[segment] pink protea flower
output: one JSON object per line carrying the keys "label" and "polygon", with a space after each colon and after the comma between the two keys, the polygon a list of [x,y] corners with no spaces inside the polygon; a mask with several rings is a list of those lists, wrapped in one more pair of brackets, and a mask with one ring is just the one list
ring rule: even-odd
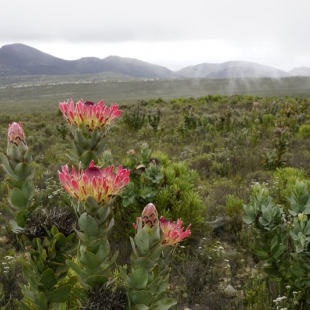
{"label": "pink protea flower", "polygon": [[11,144],[13,144],[17,146],[19,146],[25,151],[28,149],[26,141],[26,139],[24,131],[23,131],[21,122],[18,123],[14,122],[13,123],[8,125],[8,136],[7,134],[8,148],[9,148]]}
{"label": "pink protea flower", "polygon": [[79,169],[77,172],[73,166],[70,174],[68,165],[62,167],[62,171],[58,171],[59,178],[64,187],[65,191],[80,201],[84,201],[87,197],[91,196],[95,198],[98,203],[102,205],[109,203],[113,197],[121,192],[124,187],[128,184],[130,171],[119,166],[115,173],[114,171],[114,166],[103,168],[95,166],[93,160],[86,170]]}
{"label": "pink protea flower", "polygon": [[72,99],[67,102],[60,102],[59,107],[63,114],[64,119],[70,124],[74,125],[78,127],[84,124],[89,131],[93,131],[95,128],[99,128],[101,130],[110,126],[114,121],[117,118],[121,115],[121,111],[118,108],[118,104],[111,104],[110,107],[105,106],[103,99],[96,104],[92,102],[88,101],[84,103],[83,100],[78,101],[75,105]]}
{"label": "pink protea flower", "polygon": [[180,242],[187,237],[191,235],[191,233],[190,229],[191,225],[188,226],[184,232],[184,227],[182,227],[183,223],[181,219],[179,219],[175,222],[173,222],[166,220],[162,215],[159,220],[160,224],[160,226],[164,234],[164,238],[162,243],[168,245],[175,246]]}

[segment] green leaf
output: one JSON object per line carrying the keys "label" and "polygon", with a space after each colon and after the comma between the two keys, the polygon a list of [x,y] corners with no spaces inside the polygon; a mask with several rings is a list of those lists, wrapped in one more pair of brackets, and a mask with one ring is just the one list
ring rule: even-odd
{"label": "green leaf", "polygon": [[65,157],[68,157],[70,161],[74,163],[75,166],[78,166],[78,164],[80,160],[80,159],[77,153],[72,149],[71,149],[67,151],[65,155],[67,156]]}
{"label": "green leaf", "polygon": [[99,267],[101,262],[99,261],[98,257],[94,254],[86,250],[82,253],[82,254],[80,258],[80,262],[82,263],[84,267],[90,270],[93,270]]}
{"label": "green leaf", "polygon": [[98,225],[94,218],[90,215],[88,213],[84,212],[80,217],[78,221],[79,226],[84,233],[90,236],[97,236],[99,231]]}
{"label": "green leaf", "polygon": [[15,180],[11,178],[6,178],[5,182],[6,180],[6,182],[9,186],[9,187],[13,188],[16,187],[20,188],[22,184],[21,183],[20,181]]}
{"label": "green leaf", "polygon": [[83,131],[87,132],[87,129],[85,127],[81,129],[83,130],[76,129],[74,133],[73,132],[74,138],[74,142],[79,151],[82,153],[82,151],[87,149],[87,144],[88,146],[87,140],[83,134]]}
{"label": "green leaf", "polygon": [[308,220],[306,225],[304,229],[304,233],[306,236],[310,235],[310,221]]}
{"label": "green leaf", "polygon": [[18,234],[22,232],[23,230],[23,228],[18,225],[14,220],[10,220],[9,223],[11,230],[16,234]]}
{"label": "green leaf", "polygon": [[59,233],[59,231],[56,225],[53,225],[50,231],[51,231],[51,233],[53,237]]}
{"label": "green leaf", "polygon": [[43,273],[41,277],[40,282],[45,286],[46,290],[50,290],[53,286],[57,284],[57,280],[55,274],[52,270],[53,269],[47,268]]}
{"label": "green leaf", "polygon": [[277,250],[272,256],[275,258],[276,258],[282,255],[287,248],[285,245],[279,245],[279,246]]}
{"label": "green leaf", "polygon": [[136,291],[132,290],[129,292],[130,299],[133,305],[140,304],[147,306],[149,306],[151,302],[152,297],[152,293],[150,291],[144,290],[140,290]]}
{"label": "green leaf", "polygon": [[28,205],[29,201],[28,199],[20,189],[16,188],[14,188],[9,195],[9,200],[12,206],[13,207],[18,210],[24,211],[27,210]]}
{"label": "green leaf", "polygon": [[300,278],[304,276],[304,270],[298,267],[293,265],[290,269],[296,278]]}
{"label": "green leaf", "polygon": [[[149,238],[147,232],[146,233],[145,229],[141,229],[140,231],[139,229],[134,239],[135,243],[138,249],[141,253],[144,256],[148,255],[149,251]],[[145,226],[143,227],[147,227],[149,226]]]}
{"label": "green leaf", "polygon": [[159,286],[161,282],[163,279],[162,277],[158,277],[152,282],[150,283],[152,284],[149,284],[148,288],[154,295],[157,294],[158,294]]}
{"label": "green leaf", "polygon": [[292,239],[296,241],[297,239],[298,241],[298,236],[294,231],[290,231],[290,235],[292,238]]}
{"label": "green leaf", "polygon": [[31,290],[37,290],[38,287],[40,283],[38,277],[39,276],[35,273],[29,268],[25,266],[23,266],[23,273],[24,277],[30,285]]}
{"label": "green leaf", "polygon": [[87,169],[88,168],[91,161],[93,160],[96,166],[97,163],[98,165],[98,158],[95,152],[91,151],[86,151],[81,155],[80,160],[82,164],[82,168],[85,169]]}
{"label": "green leaf", "polygon": [[137,250],[136,245],[133,238],[132,237],[128,237],[130,238],[130,241],[132,249],[133,253],[132,251],[131,257],[139,257],[139,254]]}
{"label": "green leaf", "polygon": [[151,309],[149,307],[142,304],[139,304],[135,305],[135,308],[138,310],[146,310]]}
{"label": "green leaf", "polygon": [[163,252],[169,252],[170,249],[171,251],[171,247],[167,245],[161,245],[161,244],[155,248],[153,248],[149,256],[147,256],[151,259],[156,260],[154,261],[158,260],[162,253]]}
{"label": "green leaf", "polygon": [[27,148],[29,149],[26,151],[24,155],[24,159],[29,163],[32,162],[32,153],[31,148]]}
{"label": "green leaf", "polygon": [[22,301],[21,301],[20,305],[19,305],[21,310],[32,310],[34,309],[30,309],[32,308],[26,304]]}
{"label": "green leaf", "polygon": [[100,265],[98,269],[98,272],[102,273],[111,268],[111,267],[115,262],[118,256],[119,251],[116,251],[113,255],[111,259],[109,261],[108,257],[104,262],[103,261]]}
{"label": "green leaf", "polygon": [[93,253],[97,253],[98,250],[101,244],[101,243],[105,243],[106,239],[103,239],[99,238],[97,239],[96,239],[90,242],[91,243],[87,245],[86,250],[87,250]]}
{"label": "green leaf", "polygon": [[113,217],[110,221],[108,226],[105,231],[106,234],[113,228],[114,224],[114,219]]}
{"label": "green leaf", "polygon": [[70,268],[74,271],[79,275],[85,276],[85,273],[81,267],[76,263],[71,260],[66,260],[66,263],[69,267]]}
{"label": "green leaf", "polygon": [[51,292],[50,291],[47,295],[47,300],[49,304],[52,303],[62,303],[67,301],[69,297],[71,289],[71,285],[63,285],[65,286],[61,286]]}
{"label": "green leaf", "polygon": [[106,283],[108,280],[109,279],[105,276],[101,275],[93,275],[89,276],[85,282],[90,286],[93,287],[98,285],[102,285]]}
{"label": "green leaf", "polygon": [[265,260],[269,258],[269,253],[261,249],[256,248],[255,250],[254,248],[254,252],[257,257],[262,260]]}
{"label": "green leaf", "polygon": [[253,223],[254,219],[251,217],[247,216],[243,216],[243,218],[242,218],[244,222],[245,223],[249,225]]}
{"label": "green leaf", "polygon": [[33,183],[27,180],[23,183],[22,187],[22,191],[24,194],[26,198],[27,196],[28,200],[29,200],[33,198],[35,190]]}
{"label": "green leaf", "polygon": [[32,206],[31,208],[32,210],[36,208],[40,205],[43,195],[43,191],[40,191],[36,196],[35,202]]}
{"label": "green leaf", "polygon": [[88,242],[89,240],[89,236],[87,234],[80,232],[73,227],[73,228],[77,235],[81,240],[81,241]]}
{"label": "green leaf", "polygon": [[148,272],[146,268],[142,267],[141,267],[137,269],[132,273],[131,278],[133,282],[132,283],[134,287],[135,288],[139,290],[145,289],[147,285],[148,281]]}
{"label": "green leaf", "polygon": [[25,226],[25,222],[28,217],[29,213],[29,211],[18,211],[16,214],[16,222],[20,227],[24,227]]}
{"label": "green leaf", "polygon": [[154,267],[155,263],[154,261],[146,257],[140,257],[135,260],[134,261],[135,266],[138,267],[144,267],[148,269],[150,269]]}
{"label": "green leaf", "polygon": [[67,241],[66,243],[67,240],[65,236],[61,233],[57,233],[53,238],[57,240],[56,243],[56,247],[59,248],[63,247],[67,245]]}
{"label": "green leaf", "polygon": [[96,210],[100,208],[100,206],[94,197],[91,196],[87,197],[87,198],[85,202],[85,209],[88,213],[92,214],[97,211]]}
{"label": "green leaf", "polygon": [[110,213],[110,207],[106,206],[101,206],[96,210],[96,214],[95,217],[98,223],[98,225],[100,225],[106,221]]}
{"label": "green leaf", "polygon": [[3,167],[8,176],[14,179],[15,180],[16,180],[16,176],[17,177],[13,170],[7,157],[2,153],[0,153],[0,157],[2,164]]}
{"label": "green leaf", "polygon": [[89,149],[93,151],[96,146],[100,140],[101,139],[101,135],[100,130],[96,128],[96,129],[91,132],[90,139],[89,138],[87,142],[88,142]]}
{"label": "green leaf", "polygon": [[106,141],[102,138],[98,143],[95,148],[94,150],[99,158],[100,154],[101,155],[104,150],[106,143]]}
{"label": "green leaf", "polygon": [[80,287],[73,287],[71,292],[74,297],[78,300],[87,300],[88,298],[87,290],[83,287],[84,288]]}
{"label": "green leaf", "polygon": [[0,208],[6,212],[14,216],[15,214],[11,207],[6,205],[7,204],[1,203],[0,204]]}
{"label": "green leaf", "polygon": [[44,293],[43,292],[39,292],[36,296],[35,301],[34,301],[37,306],[38,306],[40,310],[47,310],[48,308],[46,297]]}
{"label": "green leaf", "polygon": [[110,250],[110,246],[108,241],[106,240],[101,240],[101,242],[100,246],[97,251],[96,254],[101,262],[102,262],[109,256]]}
{"label": "green leaf", "polygon": [[150,308],[150,310],[167,310],[171,308],[172,306],[177,304],[177,301],[171,298],[164,298],[156,302],[156,304],[152,305]]}
{"label": "green leaf", "polygon": [[28,164],[26,163],[20,163],[15,167],[14,171],[17,176],[17,180],[21,181],[24,180],[29,180],[33,178],[34,177],[34,173],[35,169]]}

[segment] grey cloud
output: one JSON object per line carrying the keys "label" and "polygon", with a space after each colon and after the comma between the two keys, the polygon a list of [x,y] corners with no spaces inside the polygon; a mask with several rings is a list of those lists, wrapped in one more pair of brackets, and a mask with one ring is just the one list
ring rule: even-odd
{"label": "grey cloud", "polygon": [[308,16],[309,0],[301,0],[293,2],[289,0],[258,1],[238,0],[226,0],[216,1],[194,0],[144,1],[140,0],[122,1],[77,1],[70,0],[64,1],[56,0],[52,1],[30,0],[21,2],[17,0],[11,0],[6,3],[5,10],[0,12],[0,26],[2,22],[0,39],[17,38],[32,39],[36,38],[59,39],[74,41],[131,41],[135,40],[150,41],[217,39],[249,39],[253,36],[257,39],[276,39],[280,37],[285,40],[298,38],[301,29],[308,21]]}
{"label": "grey cloud", "polygon": [[115,43],[134,42],[175,42],[205,40],[222,40],[242,51],[245,58],[264,57],[271,59],[307,59],[310,52],[309,14],[310,4],[309,0],[262,0],[258,1],[240,0],[140,0],[117,0],[113,1],[101,0],[91,0],[87,1],[75,0],[55,0],[51,1],[33,0],[22,1],[18,0],[9,0],[0,9],[0,42],[24,42],[31,40],[42,41],[64,41],[73,43],[90,42]]}

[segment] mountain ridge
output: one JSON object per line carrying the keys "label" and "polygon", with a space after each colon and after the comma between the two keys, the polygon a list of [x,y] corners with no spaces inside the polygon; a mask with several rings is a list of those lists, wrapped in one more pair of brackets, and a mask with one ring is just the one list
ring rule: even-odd
{"label": "mountain ridge", "polygon": [[310,68],[307,67],[295,68],[288,72],[268,66],[259,64],[254,62],[240,61],[230,61],[218,64],[210,63],[203,63],[192,66],[188,66],[176,71],[173,71],[163,66],[158,65],[142,61],[138,59],[116,56],[108,56],[101,59],[97,57],[85,57],[75,60],[66,60],[56,57],[24,44],[18,43],[5,45],[0,48],[0,76],[37,75],[64,75],[87,74],[101,73],[106,72],[117,73],[137,78],[157,78],[164,79],[187,78],[208,78],[212,79],[229,78],[256,78],[263,77],[278,78],[294,76],[310,76]]}

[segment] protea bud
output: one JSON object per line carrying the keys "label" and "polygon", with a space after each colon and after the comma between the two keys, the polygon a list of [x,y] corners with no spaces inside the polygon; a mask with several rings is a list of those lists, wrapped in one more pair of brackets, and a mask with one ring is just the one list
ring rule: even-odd
{"label": "protea bud", "polygon": [[19,122],[20,123],[13,122],[13,123],[8,125],[7,146],[7,154],[10,159],[16,159],[14,160],[20,159],[20,156],[24,154],[28,149],[25,134],[22,128],[22,124]]}
{"label": "protea bud", "polygon": [[143,209],[141,217],[142,218],[143,224],[152,227],[158,224],[158,213],[156,208],[154,204],[150,203]]}

